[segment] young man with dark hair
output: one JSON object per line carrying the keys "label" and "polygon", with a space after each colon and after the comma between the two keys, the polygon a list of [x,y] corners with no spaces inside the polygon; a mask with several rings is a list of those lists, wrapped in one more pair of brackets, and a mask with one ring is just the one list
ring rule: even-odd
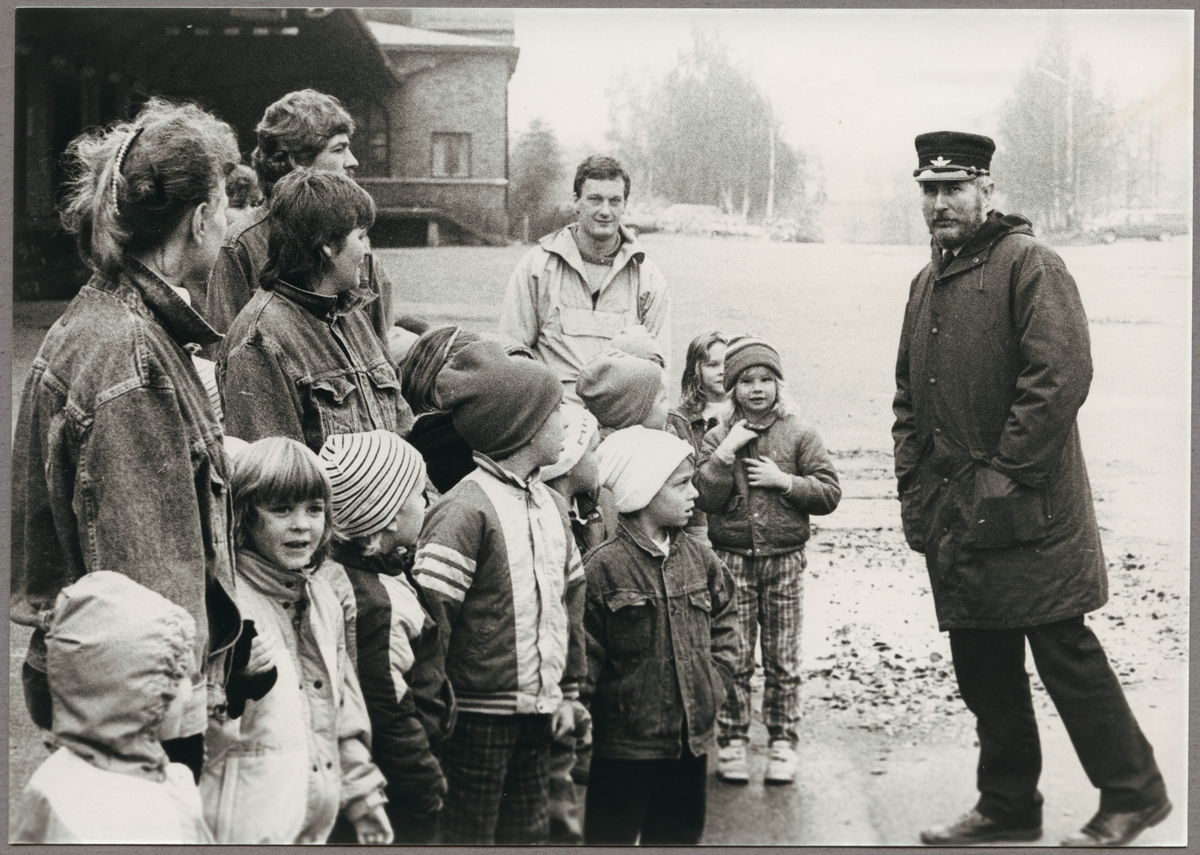
{"label": "young man with dark hair", "polygon": [[386,429],[404,436],[414,419],[400,392],[399,382],[381,342],[361,308],[376,296],[362,286],[361,269],[370,247],[367,235],[376,211],[370,196],[347,176],[304,169],[291,172],[275,185],[270,202],[271,231],[261,286],[231,326],[216,360],[228,434],[250,442],[266,436],[289,436],[318,452],[329,435]]}
{"label": "young man with dark hair", "polygon": [[[277,182],[296,168],[302,167],[352,177],[358,163],[349,147],[356,125],[338,98],[309,89],[288,93],[269,106],[257,127],[257,146],[250,158],[263,193],[269,203]],[[253,216],[226,232],[220,256],[208,284],[204,314],[209,323],[220,332],[226,332],[259,286],[266,264],[271,227],[268,204],[262,204]],[[379,297],[365,307],[377,336],[385,341],[392,318],[392,285],[382,268],[371,263],[368,249],[368,258],[363,271],[363,285]]]}
{"label": "young man with dark hair", "polygon": [[579,403],[574,384],[581,368],[627,326],[643,325],[656,339],[664,354],[670,354],[670,301],[668,287],[658,267],[646,257],[634,233],[620,225],[630,189],[630,177],[619,161],[603,156],[591,156],[578,166],[573,185],[577,222],[542,238],[519,262],[509,280],[500,321],[500,332],[533,349],[560,379],[568,400]]}

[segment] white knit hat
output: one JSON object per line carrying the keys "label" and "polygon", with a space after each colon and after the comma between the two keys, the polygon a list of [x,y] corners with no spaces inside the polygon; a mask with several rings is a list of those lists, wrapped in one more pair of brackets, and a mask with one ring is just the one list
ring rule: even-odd
{"label": "white knit hat", "polygon": [[612,491],[618,512],[631,513],[645,508],[680,464],[694,451],[691,444],[664,431],[650,429],[637,425],[613,432],[600,445],[597,451],[601,483]]}
{"label": "white knit hat", "polygon": [[396,434],[384,429],[371,432],[335,435],[327,438],[319,455],[332,486],[332,509],[335,528],[344,539],[368,536],[384,529],[394,518],[413,490],[423,488],[427,469],[419,452]]}
{"label": "white knit hat", "polygon": [[564,430],[564,446],[559,458],[553,465],[542,467],[540,475],[543,482],[548,482],[570,472],[585,454],[593,436],[599,428],[596,418],[582,406],[576,404],[564,403],[561,408]]}

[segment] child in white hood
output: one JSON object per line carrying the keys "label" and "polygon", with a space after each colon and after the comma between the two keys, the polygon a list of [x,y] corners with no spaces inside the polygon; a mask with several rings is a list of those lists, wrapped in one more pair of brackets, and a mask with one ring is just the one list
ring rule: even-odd
{"label": "child in white hood", "polygon": [[10,838],[13,843],[166,844],[197,844],[214,842],[203,820],[199,793],[188,766],[169,762],[158,737],[185,706],[191,691],[191,670],[194,657],[195,623],[187,611],[120,573],[97,570],[59,592],[47,641],[47,676],[53,701],[53,731],[58,748],[37,770],[26,787]]}

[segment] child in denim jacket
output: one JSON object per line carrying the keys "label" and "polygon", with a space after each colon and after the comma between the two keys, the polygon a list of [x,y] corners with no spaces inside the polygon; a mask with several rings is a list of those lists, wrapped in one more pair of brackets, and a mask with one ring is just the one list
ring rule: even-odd
{"label": "child in denim jacket", "polygon": [[713,737],[717,713],[732,682],[738,644],[735,587],[730,573],[707,545],[683,531],[693,510],[691,444],[667,433],[636,426],[614,432],[597,449],[602,481],[612,492],[620,515],[617,534],[588,555],[585,624],[588,647],[588,684],[594,728],[593,751],[587,795],[584,835],[586,844],[686,845],[699,843],[705,825],[707,780],[706,747]]}

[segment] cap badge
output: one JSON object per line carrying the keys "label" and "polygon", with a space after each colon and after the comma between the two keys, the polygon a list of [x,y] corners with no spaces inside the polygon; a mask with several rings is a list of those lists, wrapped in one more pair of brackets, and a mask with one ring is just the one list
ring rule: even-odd
{"label": "cap badge", "polygon": [[944,157],[937,157],[931,161],[931,166],[936,167],[944,167],[949,165],[951,161]]}

